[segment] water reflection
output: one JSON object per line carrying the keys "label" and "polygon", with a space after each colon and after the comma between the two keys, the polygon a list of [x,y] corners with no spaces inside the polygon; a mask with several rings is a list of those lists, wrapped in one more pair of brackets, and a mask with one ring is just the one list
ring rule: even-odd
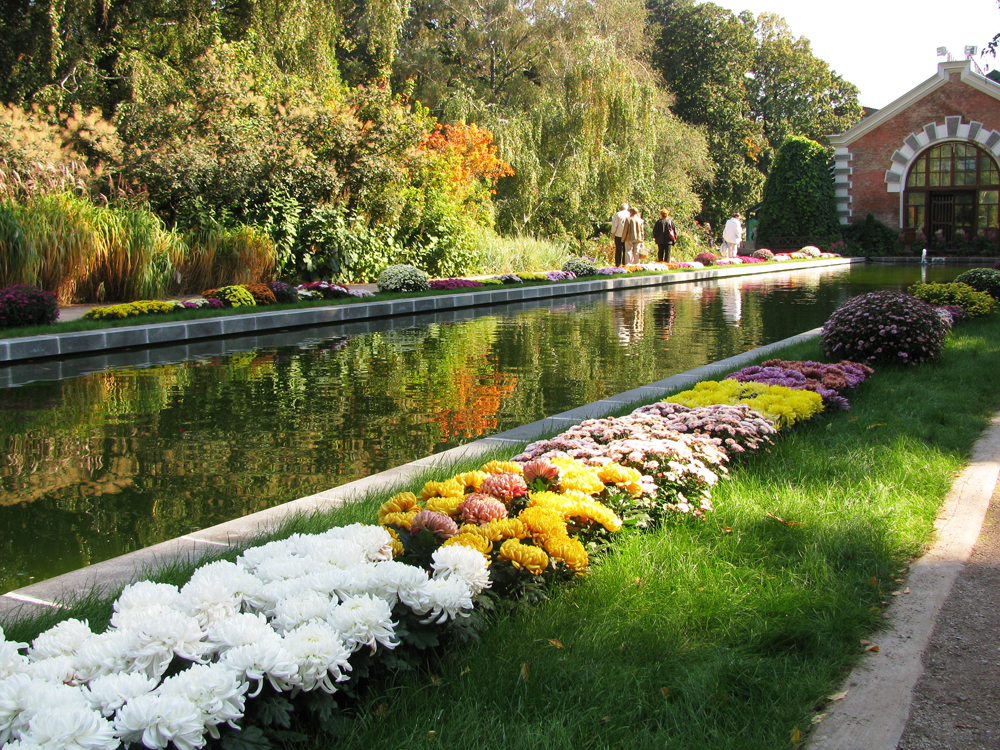
{"label": "water reflection", "polygon": [[[611,395],[818,326],[848,296],[872,288],[907,285],[920,278],[920,269],[829,269],[581,296],[573,300],[471,311],[464,320],[425,319],[418,325],[356,333],[357,327],[328,328],[269,336],[270,345],[254,348],[235,339],[215,344],[237,351],[169,365],[117,369],[0,391],[0,586],[5,590],[356,479],[468,441]],[[927,273],[950,279],[961,270],[934,268]]]}

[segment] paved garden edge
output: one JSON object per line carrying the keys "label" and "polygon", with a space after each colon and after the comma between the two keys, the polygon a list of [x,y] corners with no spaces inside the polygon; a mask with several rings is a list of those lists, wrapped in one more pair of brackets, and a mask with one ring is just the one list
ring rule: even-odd
{"label": "paved garden edge", "polygon": [[[155,323],[99,330],[52,334],[0,340],[0,365],[31,360],[59,358],[125,349],[140,349],[214,338],[245,335],[288,328],[344,323],[376,318],[394,317],[516,302],[732,277],[817,268],[865,262],[865,258],[837,258],[806,261],[791,261],[759,268],[749,265],[630,277],[622,275],[606,279],[508,288],[498,288],[472,292],[275,311],[258,310],[245,314],[167,323]],[[12,384],[0,369],[0,387],[8,387]]]}
{"label": "paved garden edge", "polygon": [[742,367],[759,358],[790,346],[817,338],[821,329],[812,330],[591,403],[333,488],[107,560],[0,595],[0,623],[7,623],[76,601],[95,592],[105,597],[123,586],[175,562],[194,562],[207,554],[216,553],[231,546],[239,546],[276,529],[285,521],[304,515],[326,511],[373,493],[398,491],[413,483],[421,473],[436,466],[447,466],[465,458],[488,454],[505,447],[514,448],[541,437],[559,432],[586,419],[602,417],[634,404],[653,401],[664,396],[692,387],[699,382]]}

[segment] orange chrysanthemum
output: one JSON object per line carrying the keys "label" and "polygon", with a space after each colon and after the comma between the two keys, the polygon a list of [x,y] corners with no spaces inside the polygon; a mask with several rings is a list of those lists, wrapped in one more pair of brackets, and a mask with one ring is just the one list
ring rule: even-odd
{"label": "orange chrysanthemum", "polygon": [[473,533],[461,533],[444,541],[441,546],[458,545],[469,547],[475,549],[488,558],[489,555],[493,548],[493,544],[490,540],[479,534]]}
{"label": "orange chrysanthemum", "polygon": [[589,557],[582,543],[576,537],[556,537],[547,541],[544,547],[547,552],[552,558],[562,560],[569,569],[579,573],[589,567]]}
{"label": "orange chrysanthemum", "polygon": [[514,539],[509,539],[502,544],[499,551],[499,557],[510,561],[515,567],[529,571],[533,575],[541,575],[548,566],[548,556],[544,550],[538,547],[524,545]]}

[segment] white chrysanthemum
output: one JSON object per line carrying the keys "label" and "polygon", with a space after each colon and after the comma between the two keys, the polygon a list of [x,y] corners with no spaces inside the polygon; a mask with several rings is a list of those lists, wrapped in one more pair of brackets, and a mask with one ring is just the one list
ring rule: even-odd
{"label": "white chrysanthemum", "polygon": [[331,605],[331,597],[318,592],[306,590],[294,596],[279,601],[274,609],[273,624],[276,631],[280,633],[285,633],[313,620],[325,619]]}
{"label": "white chrysanthemum", "polygon": [[387,648],[393,648],[398,645],[394,630],[396,624],[392,621],[391,606],[384,600],[365,595],[347,598],[343,603],[331,608],[327,620],[340,634],[346,647],[352,652],[362,645],[367,645],[374,650],[376,643],[380,643]]}
{"label": "white chrysanthemum", "polygon": [[32,742],[27,742],[20,740],[14,740],[3,745],[4,750],[47,750],[41,746]]}
{"label": "white chrysanthemum", "polygon": [[219,580],[207,576],[193,579],[181,589],[181,609],[188,615],[195,618],[204,629],[214,622],[234,616],[239,612],[243,601],[243,596],[226,588]]}
{"label": "white chrysanthemum", "polygon": [[416,613],[428,615],[426,622],[432,621],[441,624],[460,615],[465,617],[473,609],[472,592],[467,583],[458,577],[447,579],[432,579],[419,589],[401,593],[401,601]]}
{"label": "white chrysanthemum", "polygon": [[134,631],[122,630],[110,630],[104,633],[92,636],[82,644],[74,657],[74,666],[80,681],[87,682],[99,676],[127,671],[131,663],[131,653],[138,645],[138,639]]}
{"label": "white chrysanthemum", "polygon": [[348,586],[351,578],[349,571],[331,566],[322,571],[311,574],[301,579],[304,589],[319,592],[332,597],[336,596]]}
{"label": "white chrysanthemum", "polygon": [[288,555],[284,557],[272,557],[260,562],[253,574],[265,584],[273,582],[301,578],[315,572],[321,571],[325,566],[316,560]]}
{"label": "white chrysanthemum", "polygon": [[79,681],[74,662],[74,657],[63,655],[31,662],[25,671],[32,679],[45,682],[69,684],[75,684]]}
{"label": "white chrysanthemum", "polygon": [[92,708],[99,711],[106,717],[111,717],[128,701],[151,692],[157,687],[158,680],[139,673],[120,673],[105,675],[94,679],[82,691],[85,698]]}
{"label": "white chrysanthemum", "polygon": [[147,609],[157,605],[169,608],[176,607],[180,595],[176,586],[148,581],[139,581],[125,587],[114,605],[115,613],[130,609]]}
{"label": "white chrysanthemum", "polygon": [[397,602],[400,591],[418,588],[428,581],[428,574],[421,568],[394,561],[376,563],[369,578],[367,592],[384,600],[393,605]]}
{"label": "white chrysanthemum", "polygon": [[284,646],[297,662],[299,680],[304,690],[310,691],[318,687],[331,694],[335,691],[334,681],[343,681],[349,678],[343,672],[350,671],[351,667],[348,661],[350,654],[336,630],[326,622],[313,621],[284,635]]}
{"label": "white chrysanthemum", "polygon": [[203,580],[212,580],[221,586],[228,592],[250,602],[254,601],[262,584],[255,576],[233,563],[225,561],[217,561],[198,568],[192,576],[190,583]]}
{"label": "white chrysanthemum", "polygon": [[259,608],[265,615],[272,616],[279,601],[296,596],[310,588],[308,581],[311,577],[276,581],[266,584],[260,589],[258,597],[260,603]]}
{"label": "white chrysanthemum", "polygon": [[207,729],[213,738],[219,739],[218,724],[227,723],[235,729],[233,722],[242,717],[245,709],[245,695],[250,685],[241,676],[220,662],[208,665],[195,665],[164,681],[158,691],[163,696],[178,696],[186,698],[199,707]]}
{"label": "white chrysanthemum", "polygon": [[238,614],[233,617],[218,621],[208,628],[208,640],[219,654],[229,649],[258,642],[277,641],[280,645],[280,637],[274,630],[263,615],[257,614]]}
{"label": "white chrysanthemum", "polygon": [[278,540],[259,546],[248,549],[237,559],[237,565],[242,569],[253,573],[259,565],[265,561],[275,557],[286,557],[292,554],[293,550],[286,540]]}
{"label": "white chrysanthemum", "polygon": [[73,656],[83,643],[93,635],[88,622],[75,619],[69,619],[60,623],[39,635],[32,643],[28,653],[31,660],[41,660],[61,656]]}
{"label": "white chrysanthemum", "polygon": [[64,750],[113,750],[120,745],[119,739],[115,736],[112,724],[91,708],[75,707],[48,707],[35,713],[26,731],[22,733],[22,742],[33,743],[45,748]]}
{"label": "white chrysanthemum", "polygon": [[353,541],[333,538],[321,535],[316,535],[302,539],[297,546],[301,555],[310,559],[339,568],[345,568],[368,561],[365,548]]}
{"label": "white chrysanthemum", "polygon": [[335,527],[319,535],[331,538],[352,541],[362,547],[368,560],[375,562],[380,561],[387,561],[392,559],[392,537],[386,529],[380,526],[357,523],[342,527]]}
{"label": "white chrysanthemum", "polygon": [[443,547],[439,547],[432,555],[432,568],[436,579],[460,578],[472,589],[473,596],[491,586],[486,557],[476,549],[459,545],[451,545]]}
{"label": "white chrysanthemum", "polygon": [[301,686],[298,662],[285,647],[281,639],[277,637],[277,641],[267,640],[250,643],[228,649],[221,657],[221,663],[246,679],[258,682],[256,689],[248,697],[256,697],[262,691],[265,676],[277,692],[285,692]]}
{"label": "white chrysanthemum", "polygon": [[26,675],[18,674],[0,682],[0,743],[6,742],[9,738],[20,739],[37,713],[49,709],[58,710],[89,709],[89,706],[78,689],[66,685],[36,681]]}
{"label": "white chrysanthemum", "polygon": [[195,619],[178,611],[166,610],[158,613],[156,617],[144,623],[135,631],[138,641],[130,654],[135,670],[143,672],[152,677],[160,677],[166,670],[175,654],[190,661],[200,661],[212,647],[204,640],[205,634]]}
{"label": "white chrysanthemum", "polygon": [[27,647],[26,643],[6,641],[0,641],[0,679],[26,671],[28,663],[27,657],[21,654],[19,650]]}
{"label": "white chrysanthemum", "polygon": [[[161,617],[178,610],[172,607],[157,602],[145,608],[129,607],[113,613],[110,619],[111,627],[123,631],[137,631],[149,621]],[[179,596],[175,603],[180,604]]]}
{"label": "white chrysanthemum", "polygon": [[118,712],[114,722],[115,731],[123,741],[130,744],[140,742],[152,750],[163,750],[171,741],[180,750],[195,750],[206,745],[205,733],[206,729],[200,708],[188,698],[175,695],[168,696],[152,693],[139,696],[127,702]]}
{"label": "white chrysanthemum", "polygon": [[345,569],[346,574],[343,583],[336,591],[341,600],[352,596],[363,595],[374,589],[378,588],[377,572],[375,564],[367,562],[351,566]]}

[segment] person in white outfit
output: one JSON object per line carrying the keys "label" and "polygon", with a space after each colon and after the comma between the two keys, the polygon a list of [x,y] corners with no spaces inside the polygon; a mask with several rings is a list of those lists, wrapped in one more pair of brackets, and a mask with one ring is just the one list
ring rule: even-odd
{"label": "person in white outfit", "polygon": [[611,225],[612,234],[614,238],[615,250],[615,265],[620,268],[623,265],[625,256],[625,244],[622,238],[626,219],[630,217],[629,207],[627,203],[622,203],[619,211],[613,215]]}
{"label": "person in white outfit", "polygon": [[723,239],[722,248],[724,256],[729,258],[736,257],[743,237],[743,229],[741,223],[741,214],[735,211],[732,216],[726,223],[723,233]]}

